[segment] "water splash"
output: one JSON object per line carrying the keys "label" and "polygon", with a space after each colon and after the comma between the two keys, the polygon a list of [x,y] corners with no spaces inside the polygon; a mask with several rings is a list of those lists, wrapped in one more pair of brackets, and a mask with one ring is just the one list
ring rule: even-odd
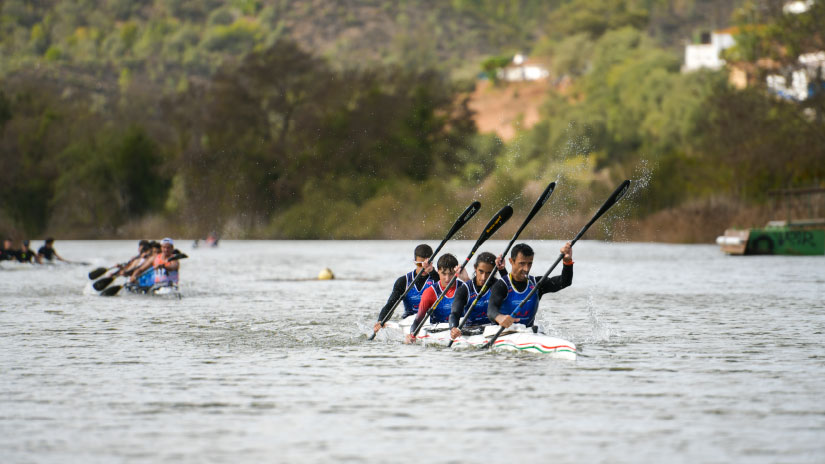
{"label": "water splash", "polygon": [[636,165],[630,178],[631,182],[629,190],[626,194],[605,216],[601,221],[601,226],[605,236],[610,237],[613,241],[622,240],[628,236],[628,220],[636,208],[647,191],[652,181],[655,170],[648,159],[643,158]]}
{"label": "water splash", "polygon": [[588,338],[585,339],[585,343],[605,342],[610,340],[616,333],[608,324],[601,319],[600,314],[594,303],[592,294],[587,296],[587,303],[588,321],[590,326],[591,332]]}

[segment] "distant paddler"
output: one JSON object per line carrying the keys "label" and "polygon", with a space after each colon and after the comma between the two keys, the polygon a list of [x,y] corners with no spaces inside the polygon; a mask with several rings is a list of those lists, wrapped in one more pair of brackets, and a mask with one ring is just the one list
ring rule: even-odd
{"label": "distant paddler", "polygon": [[[498,280],[494,275],[497,265],[497,260],[494,254],[489,252],[483,252],[478,255],[474,266],[475,272],[473,278],[467,280],[458,286],[453,300],[449,319],[451,338],[456,340],[462,333],[459,324],[461,319],[471,307],[474,300],[478,297],[478,301],[472,309],[472,313],[468,315],[464,328],[471,330],[483,326],[490,325],[490,321],[487,316],[488,303],[491,294],[491,290]],[[506,267],[501,263],[497,268],[501,275],[506,278]],[[478,296],[488,279],[492,279],[483,294]]]}
{"label": "distant paddler", "polygon": [[0,249],[0,261],[6,260],[11,261],[18,259],[18,251],[13,249],[12,241],[9,237],[3,240],[2,249]]}
{"label": "distant paddler", "polygon": [[174,240],[168,237],[161,240],[160,245],[161,252],[152,259],[147,259],[145,263],[136,269],[132,274],[130,278],[130,282],[134,283],[144,272],[150,269],[154,269],[154,286],[164,286],[177,284],[179,280],[180,261],[174,258]]}
{"label": "distant paddler", "polygon": [[36,252],[30,248],[30,241],[27,239],[22,241],[22,247],[18,254],[18,261],[23,262],[31,263],[35,262],[42,265],[42,261]]}
{"label": "distant paddler", "polygon": [[376,333],[382,328],[381,321],[385,319],[387,313],[410,285],[415,280],[414,284],[406,294],[402,301],[404,305],[404,311],[402,319],[414,314],[417,314],[422,294],[427,286],[439,279],[438,274],[434,270],[433,266],[428,260],[433,254],[432,248],[426,244],[420,244],[414,250],[414,259],[415,269],[399,277],[394,284],[390,295],[385,305],[381,310],[378,319],[374,326],[374,332]]}
{"label": "distant paddler", "polygon": [[55,257],[60,261],[70,263],[59,255],[53,246],[55,239],[50,237],[45,240],[45,241],[43,246],[38,250],[37,254],[41,261],[45,261],[52,262]]}
{"label": "distant paddler", "polygon": [[134,277],[134,279],[130,278],[130,283],[137,281],[138,287],[151,286],[154,282],[154,278],[152,265],[155,257],[161,253],[161,247],[159,243],[155,241],[149,241],[139,245],[140,253],[137,258],[132,260],[125,266],[118,271],[117,275]]}
{"label": "distant paddler", "polygon": [[522,243],[513,247],[509,260],[511,270],[508,276],[500,280],[491,288],[487,314],[489,320],[505,328],[510,327],[515,321],[528,327],[533,327],[541,296],[547,293],[556,292],[571,285],[573,276],[572,242],[568,242],[559,249],[563,257],[563,269],[561,274],[544,280],[542,284],[528,301],[521,303],[525,298],[537,285],[537,278],[529,275],[534,259],[534,251],[529,245]]}
{"label": "distant paddler", "polygon": [[457,287],[463,284],[463,280],[469,280],[465,270],[453,283],[454,278],[459,270],[459,262],[454,255],[447,253],[438,258],[437,267],[438,280],[427,286],[423,292],[415,320],[405,338],[406,343],[414,342],[416,329],[422,324],[427,313],[441,296],[441,299],[430,315],[430,324],[436,324],[448,321]]}

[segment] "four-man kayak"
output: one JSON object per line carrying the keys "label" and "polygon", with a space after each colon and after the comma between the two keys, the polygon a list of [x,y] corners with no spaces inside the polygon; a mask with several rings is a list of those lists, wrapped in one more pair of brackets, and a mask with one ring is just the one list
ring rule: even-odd
{"label": "four-man kayak", "polygon": [[[572,342],[545,334],[536,329],[519,324],[513,324],[499,336],[492,349],[503,351],[521,351],[548,355],[554,358],[576,360],[576,346]],[[453,349],[481,348],[486,346],[491,338],[497,333],[500,327],[496,325],[484,326],[483,333],[480,328],[474,331],[472,328],[463,332],[463,335],[456,339],[452,346]],[[450,332],[448,323],[440,323],[435,325],[426,324],[421,330],[416,338],[417,343],[446,346],[450,340]],[[414,314],[398,322],[393,321],[386,323],[384,330],[390,329],[389,334],[400,334],[401,338],[410,333],[410,328],[415,318]]]}

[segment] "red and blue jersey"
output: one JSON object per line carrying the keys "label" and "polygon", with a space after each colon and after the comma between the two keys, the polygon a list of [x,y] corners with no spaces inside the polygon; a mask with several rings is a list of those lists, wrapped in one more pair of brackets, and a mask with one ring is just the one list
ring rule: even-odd
{"label": "red and blue jersey", "polygon": [[[457,285],[461,284],[461,281],[457,281],[457,283],[452,286],[452,292],[448,291],[440,301],[433,311],[430,317],[430,323],[435,324],[444,322],[448,322],[451,311],[452,305],[455,295],[455,290],[457,289]],[[441,288],[441,284],[433,282],[430,288],[434,289],[436,300],[445,292]]]}

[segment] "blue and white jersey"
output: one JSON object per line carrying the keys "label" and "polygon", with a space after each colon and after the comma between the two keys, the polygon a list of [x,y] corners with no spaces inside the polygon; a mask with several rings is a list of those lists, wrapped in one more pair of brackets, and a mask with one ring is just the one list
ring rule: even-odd
{"label": "blue and white jersey", "polygon": [[[413,285],[402,300],[404,305],[405,310],[402,316],[402,319],[412,315],[417,314],[422,294],[433,282],[428,278],[419,290]],[[406,287],[409,287],[416,275],[416,271],[411,271],[406,274]]]}
{"label": "blue and white jersey", "polygon": [[153,268],[149,268],[149,269],[139,276],[137,280],[137,285],[140,287],[150,287],[154,285],[155,281],[155,273]]}
{"label": "blue and white jersey", "polygon": [[[491,293],[492,284],[485,293],[479,298],[465,324],[467,326],[472,326],[485,325],[490,323],[487,314],[488,305]],[[475,283],[475,279],[472,279],[462,284],[466,287],[468,296],[466,305],[463,311],[462,317],[464,317],[478,295],[480,290]]]}
{"label": "blue and white jersey", "polygon": [[499,314],[508,315],[521,320],[518,322],[527,326],[532,326],[538,308],[539,300],[538,292],[534,293],[530,299],[516,312],[514,312],[519,305],[530,292],[536,287],[537,283],[535,277],[529,275],[526,288],[522,292],[518,292],[513,286],[511,282],[511,276],[508,275],[506,279],[502,279],[508,288],[508,293],[499,310]]}

